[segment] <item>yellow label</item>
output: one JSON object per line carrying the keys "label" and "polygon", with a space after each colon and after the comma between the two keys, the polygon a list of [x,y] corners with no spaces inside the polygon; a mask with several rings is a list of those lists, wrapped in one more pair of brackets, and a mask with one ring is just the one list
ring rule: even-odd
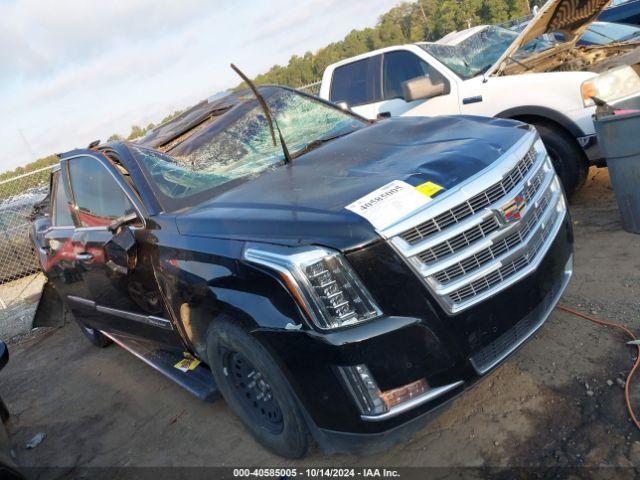
{"label": "yellow label", "polygon": [[184,358],[174,365],[174,367],[185,372],[191,370],[193,370],[201,363],[200,360],[196,359],[192,356],[186,352],[184,352]]}
{"label": "yellow label", "polygon": [[429,197],[431,197],[441,190],[443,189],[443,187],[432,182],[428,181],[424,183],[415,187],[419,192]]}

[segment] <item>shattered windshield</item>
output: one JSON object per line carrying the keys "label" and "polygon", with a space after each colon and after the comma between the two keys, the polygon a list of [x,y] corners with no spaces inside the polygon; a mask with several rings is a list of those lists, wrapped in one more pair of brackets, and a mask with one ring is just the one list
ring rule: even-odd
{"label": "shattered windshield", "polygon": [[[519,35],[516,31],[497,26],[490,26],[473,34],[456,45],[430,43],[417,44],[462,78],[466,80],[485,73],[500,57]],[[529,54],[550,48],[552,44],[541,39],[537,39],[523,46],[515,57],[520,58]]]}
{"label": "shattered windshield", "polygon": [[[160,202],[167,211],[196,204],[238,183],[250,179],[267,170],[277,168],[283,164],[284,156],[276,131],[276,145],[274,146],[268,122],[261,107],[252,95],[246,95],[247,100],[237,105],[222,116],[200,126],[184,140],[168,150],[165,154],[138,146],[130,146],[133,154],[142,164]],[[295,91],[276,87],[261,87],[260,91],[280,129],[291,156],[330,139],[350,133],[364,126],[365,122],[348,113]]]}

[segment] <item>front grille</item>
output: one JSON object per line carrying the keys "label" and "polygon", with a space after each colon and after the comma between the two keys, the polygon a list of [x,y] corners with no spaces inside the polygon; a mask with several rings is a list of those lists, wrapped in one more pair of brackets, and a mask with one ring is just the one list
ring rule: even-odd
{"label": "front grille", "polygon": [[515,163],[498,181],[491,182],[491,172],[476,179],[463,190],[474,192],[469,199],[425,221],[423,215],[420,223],[397,234],[390,240],[424,279],[427,286],[445,309],[452,313],[460,311],[496,293],[536,266],[559,227],[566,208],[558,180],[543,147],[539,143],[525,150],[520,159],[513,153],[498,161]]}
{"label": "front grille", "polygon": [[[420,261],[427,263],[445,258],[450,254],[470,245],[475,241],[487,236],[500,228],[500,224],[496,216],[492,215],[484,220],[480,224],[465,231],[426,250],[419,255]],[[532,197],[536,194],[542,182],[545,173],[541,168],[524,188],[523,195],[525,202],[530,201]]]}
{"label": "front grille", "polygon": [[521,181],[535,163],[536,155],[535,149],[532,147],[527,153],[501,180],[485,190],[466,201],[451,209],[401,234],[401,236],[408,244],[414,244],[426,238],[430,235],[443,230],[450,225],[457,223],[492,204],[505,195],[518,183]]}
{"label": "front grille", "polygon": [[508,262],[498,269],[483,277],[470,283],[464,287],[456,291],[449,295],[453,302],[461,302],[466,299],[479,294],[499,283],[504,281],[512,275],[518,272],[531,263],[539,251],[546,237],[542,230],[536,233],[530,244],[530,249],[526,254]]}
{"label": "front grille", "polygon": [[458,277],[471,272],[475,269],[511,250],[524,242],[526,238],[533,229],[539,222],[551,199],[551,192],[547,191],[541,200],[539,206],[533,210],[522,227],[510,234],[498,240],[491,246],[437,273],[434,277],[442,284],[446,283]]}

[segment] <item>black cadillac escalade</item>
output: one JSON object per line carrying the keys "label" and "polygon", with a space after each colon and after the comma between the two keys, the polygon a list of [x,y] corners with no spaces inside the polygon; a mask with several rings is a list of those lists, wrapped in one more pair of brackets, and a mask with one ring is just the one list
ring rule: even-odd
{"label": "black cadillac escalade", "polygon": [[33,236],[49,288],[92,342],[101,347],[115,341],[207,401],[221,395],[258,441],[281,456],[301,457],[313,437],[325,451],[366,451],[387,446],[418,430],[436,409],[476,383],[542,326],[568,283],[572,269],[572,229],[561,186],[536,131],[520,122],[478,117],[397,118],[372,123],[311,96],[281,87],[260,87],[267,109],[250,91],[199,104],[136,143],[112,143],[64,153],[51,179],[50,204],[34,222]]}

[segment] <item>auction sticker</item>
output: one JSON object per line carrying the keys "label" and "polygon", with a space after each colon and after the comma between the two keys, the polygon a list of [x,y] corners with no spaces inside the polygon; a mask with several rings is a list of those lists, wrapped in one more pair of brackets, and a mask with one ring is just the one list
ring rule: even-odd
{"label": "auction sticker", "polygon": [[361,216],[370,222],[376,229],[381,230],[393,224],[408,214],[430,202],[432,199],[428,196],[420,192],[413,186],[403,181],[395,180],[372,192],[359,199],[347,206],[345,208]]}

